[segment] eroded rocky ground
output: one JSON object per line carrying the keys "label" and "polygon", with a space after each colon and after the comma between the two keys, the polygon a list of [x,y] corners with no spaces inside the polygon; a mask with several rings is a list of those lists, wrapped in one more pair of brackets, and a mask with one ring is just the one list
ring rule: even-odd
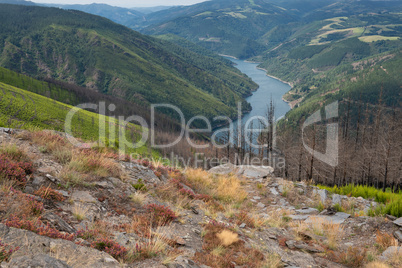
{"label": "eroded rocky ground", "polygon": [[[58,134],[46,132],[31,133],[20,131],[9,133],[2,130],[0,135],[2,163],[0,169],[2,174],[0,196],[0,209],[1,267],[303,267],[401,267],[402,220],[391,217],[366,217],[370,208],[378,205],[370,200],[330,194],[304,182],[290,182],[272,175],[272,169],[228,166],[214,168],[209,172],[198,170],[181,171],[155,166],[145,161],[121,161],[114,152],[91,149],[81,150],[73,148]],[[14,172],[20,171],[14,164],[27,169],[23,178]],[[20,163],[31,163],[33,168],[26,168]]]}

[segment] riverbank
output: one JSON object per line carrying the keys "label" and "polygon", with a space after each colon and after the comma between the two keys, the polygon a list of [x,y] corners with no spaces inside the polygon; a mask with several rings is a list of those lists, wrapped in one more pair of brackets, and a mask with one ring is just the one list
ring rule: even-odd
{"label": "riverbank", "polygon": [[235,57],[234,56],[222,54],[218,54],[219,56],[226,57],[238,60],[240,59]]}
{"label": "riverbank", "polygon": [[267,76],[275,79],[280,81],[281,82],[290,86],[291,87],[290,91],[293,87],[295,85],[291,82],[288,82],[281,79],[275,76],[268,74],[268,71],[265,69],[260,67],[256,67],[257,69],[265,71]]}

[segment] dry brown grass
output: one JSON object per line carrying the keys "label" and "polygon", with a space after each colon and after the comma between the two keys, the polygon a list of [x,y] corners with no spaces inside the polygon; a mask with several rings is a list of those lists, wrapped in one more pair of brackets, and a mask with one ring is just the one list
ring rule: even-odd
{"label": "dry brown grass", "polygon": [[87,216],[87,214],[89,210],[88,208],[81,204],[75,204],[72,209],[72,213],[75,218],[80,221],[84,220]]}
{"label": "dry brown grass", "polygon": [[284,267],[283,262],[282,264],[281,256],[275,253],[273,254],[269,254],[265,256],[266,261],[265,262],[262,267],[265,268],[280,268]]}
{"label": "dry brown grass", "polygon": [[305,235],[304,237],[303,233],[307,232],[309,229],[309,225],[303,221],[294,221],[290,223],[289,226],[295,234],[296,240],[304,240]]}
{"label": "dry brown grass", "polygon": [[[198,262],[212,267],[221,268],[238,266],[254,268],[261,267],[264,261],[264,255],[257,249],[252,247],[246,246],[244,241],[239,239],[234,232],[219,224],[210,224],[205,225],[205,234],[203,237],[203,251],[195,254],[194,260]],[[228,246],[223,245],[225,239],[227,239],[226,243]],[[223,250],[218,247],[223,247]],[[221,236],[221,239],[217,236]]]}
{"label": "dry brown grass", "polygon": [[31,133],[30,137],[32,141],[36,144],[45,148],[47,152],[51,153],[57,150],[72,148],[72,146],[70,143],[66,142],[65,138],[61,136],[53,131],[36,131]]}
{"label": "dry brown grass", "polygon": [[106,154],[100,153],[94,151],[88,150],[78,150],[73,152],[73,155],[71,161],[68,165],[68,169],[69,168],[76,171],[90,174],[94,175],[98,177],[106,177],[110,176],[114,177],[118,177],[120,178],[123,174],[121,168],[117,162],[112,159],[108,158]]}
{"label": "dry brown grass", "polygon": [[147,193],[137,192],[133,194],[130,197],[133,202],[137,205],[142,206],[144,203],[148,195]]}
{"label": "dry brown grass", "polygon": [[349,247],[346,251],[340,252],[335,252],[331,251],[328,255],[331,260],[337,263],[340,263],[345,265],[349,267],[362,267],[365,261],[366,257],[366,250],[364,249],[359,248],[355,247]]}
{"label": "dry brown grass", "polygon": [[376,235],[376,246],[379,248],[381,252],[387,249],[388,247],[393,246],[398,246],[398,242],[393,236],[393,235],[377,230]]}
{"label": "dry brown grass", "polygon": [[312,230],[316,235],[325,236],[327,239],[327,244],[330,249],[336,249],[337,247],[338,241],[342,239],[344,231],[344,230],[343,226],[339,224],[330,223],[321,218],[317,217],[310,217],[311,222],[310,225]]}
{"label": "dry brown grass", "polygon": [[279,209],[281,210],[276,210],[269,212],[268,213],[269,216],[267,220],[266,221],[267,224],[272,227],[282,228],[287,227],[291,220],[288,216],[288,215],[292,214],[292,212],[288,210],[284,209]]}
{"label": "dry brown grass", "polygon": [[372,262],[366,265],[365,268],[390,268],[392,267],[387,264],[382,262],[374,261],[376,262]]}
{"label": "dry brown grass", "polygon": [[220,240],[221,244],[226,247],[231,245],[239,241],[238,234],[232,232],[228,230],[223,230],[223,231],[217,234],[217,236]]}
{"label": "dry brown grass", "polygon": [[233,175],[214,175],[202,170],[198,169],[188,169],[185,173],[187,179],[191,184],[192,187],[196,192],[213,196],[216,199],[225,203],[240,202],[244,201],[247,197],[247,192],[243,188],[241,184],[241,180]]}

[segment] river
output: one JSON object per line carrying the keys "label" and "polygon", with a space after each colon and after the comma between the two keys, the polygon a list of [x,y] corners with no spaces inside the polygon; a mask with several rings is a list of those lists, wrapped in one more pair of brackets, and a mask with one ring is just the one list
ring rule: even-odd
{"label": "river", "polygon": [[253,95],[245,99],[252,105],[252,111],[244,116],[242,120],[243,123],[255,116],[265,116],[267,112],[267,107],[272,97],[275,107],[275,118],[279,119],[285,115],[290,109],[290,105],[282,100],[283,95],[291,89],[289,85],[278,80],[274,78],[267,76],[265,71],[257,68],[258,64],[232,58],[227,58],[236,64],[235,68],[237,68],[243,73],[249,76],[253,81],[259,85],[258,90],[253,93]]}
{"label": "river", "polygon": [[[291,86],[277,79],[268,76],[264,70],[258,68],[258,64],[236,59],[229,57],[225,57],[235,63],[235,67],[239,69],[243,73],[249,76],[253,81],[259,85],[259,88],[251,96],[245,99],[252,105],[252,111],[249,113],[244,115],[241,122],[244,124],[252,118],[253,126],[254,129],[261,127],[258,119],[254,118],[258,116],[266,117],[268,106],[272,98],[275,108],[275,119],[277,120],[284,116],[290,109],[290,105],[282,100],[283,95],[291,89]],[[217,138],[226,137],[226,132],[221,132],[222,130],[227,129],[227,127],[223,127],[218,130]],[[256,140],[258,136],[256,132],[253,133],[253,144],[257,144]],[[233,131],[237,130],[238,122],[237,120],[233,122]],[[252,128],[249,124],[248,129]]]}

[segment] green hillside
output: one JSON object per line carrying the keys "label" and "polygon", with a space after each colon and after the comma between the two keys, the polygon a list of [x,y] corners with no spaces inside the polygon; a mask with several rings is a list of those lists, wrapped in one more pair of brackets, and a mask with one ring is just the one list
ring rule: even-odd
{"label": "green hillside", "polygon": [[[0,127],[14,128],[36,130],[48,129],[64,132],[66,117],[69,112],[73,107],[19,88],[0,82]],[[140,140],[140,127],[129,123],[124,130],[115,118],[108,117],[84,110],[79,110],[72,118],[71,128],[73,136],[78,138],[78,140],[89,141],[99,141],[110,146],[118,148],[119,144],[119,132],[124,133],[124,136],[128,141],[135,142]],[[126,148],[128,152],[144,153],[148,151],[145,145],[137,149]],[[100,135],[100,132],[106,134],[106,136]],[[110,140],[111,136],[117,137]],[[105,122],[104,126],[100,122]]]}
{"label": "green hillside", "polygon": [[[220,64],[218,70],[205,69],[208,58],[202,55],[194,55],[202,64],[186,62],[187,49],[175,49],[173,44],[169,45],[172,52],[165,48],[166,44],[157,39],[145,36],[103,18],[76,11],[68,11],[52,8],[33,7],[10,5],[1,5],[0,14],[0,66],[36,77],[45,77],[70,82],[94,90],[126,99],[144,105],[151,103],[169,103],[177,105],[187,116],[204,115],[210,118],[217,115],[235,115],[237,101],[244,101],[243,97],[249,95],[256,86],[252,81],[230,65]],[[238,85],[235,89],[231,88],[232,83]]]}
{"label": "green hillside", "polygon": [[[339,93],[334,95],[338,97],[350,95],[351,93],[356,100],[361,94],[368,103],[375,103],[378,99],[382,83],[386,91],[384,97],[389,100],[384,103],[390,106],[399,105],[393,101],[400,99],[398,90],[400,83],[400,71],[397,64],[391,64],[391,62],[400,62],[400,47],[402,47],[402,35],[401,14],[397,13],[374,14],[370,13],[350,16],[351,17],[335,17],[321,21],[312,22],[305,25],[293,25],[289,29],[289,35],[279,43],[271,44],[275,48],[254,59],[262,62],[261,66],[269,73],[294,84],[291,92],[284,97],[290,101],[297,101],[299,106],[311,106],[314,102],[316,106],[329,96],[323,98],[322,95],[333,90]],[[276,34],[275,30],[263,37],[269,39]],[[382,63],[387,64],[389,68],[384,67],[386,72],[380,69]],[[365,77],[364,82],[358,77]]]}
{"label": "green hillside", "polygon": [[258,38],[267,31],[277,25],[291,22],[296,20],[297,18],[293,13],[272,4],[267,1],[261,0],[250,1],[246,0],[222,0],[218,1],[209,1],[188,7],[174,8],[149,15],[147,19],[155,24],[141,31],[147,34],[159,35],[168,33],[177,35],[217,52],[234,56],[241,58],[247,58],[258,55],[266,50],[265,44],[256,41]]}

